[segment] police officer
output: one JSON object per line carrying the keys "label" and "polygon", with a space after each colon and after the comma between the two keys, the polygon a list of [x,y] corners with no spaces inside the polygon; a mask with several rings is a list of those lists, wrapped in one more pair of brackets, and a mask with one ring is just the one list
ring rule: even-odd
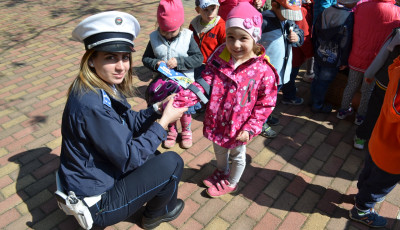
{"label": "police officer", "polygon": [[142,228],[154,228],[163,222],[170,221],[178,217],[184,207],[184,202],[177,198],[177,191],[183,168],[183,162],[180,156],[174,152],[159,153],[157,149],[161,142],[166,139],[167,134],[165,130],[168,124],[177,121],[187,109],[179,109],[172,106],[173,101],[172,97],[139,112],[132,111],[125,97],[132,96],[133,79],[132,72],[132,53],[134,45],[133,41],[139,33],[140,26],[136,18],[129,14],[115,11],[101,13],[88,17],[77,26],[72,33],[73,38],[84,43],[86,51],[81,60],[79,73],[68,90],[68,97],[62,119],[62,144],[59,173],[60,181],[65,191],[73,191],[89,208],[94,224],[101,226],[113,225],[129,217],[146,203],[142,221]]}

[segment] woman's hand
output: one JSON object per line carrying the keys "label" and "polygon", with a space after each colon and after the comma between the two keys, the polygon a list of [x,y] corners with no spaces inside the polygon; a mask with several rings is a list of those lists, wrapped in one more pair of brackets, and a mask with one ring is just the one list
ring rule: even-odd
{"label": "woman's hand", "polygon": [[163,112],[162,116],[158,123],[165,129],[169,126],[167,125],[176,121],[182,117],[183,113],[187,111],[188,107],[178,108],[173,107],[173,103],[174,101],[173,97],[168,97],[169,99],[168,103],[165,108]]}
{"label": "woman's hand", "polygon": [[249,141],[250,137],[249,136],[249,132],[247,131],[240,131],[239,135],[237,136],[236,140],[243,142],[245,142]]}

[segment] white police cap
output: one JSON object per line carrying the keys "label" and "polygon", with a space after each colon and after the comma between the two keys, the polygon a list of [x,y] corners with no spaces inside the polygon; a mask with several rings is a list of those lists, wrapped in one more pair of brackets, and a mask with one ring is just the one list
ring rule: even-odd
{"label": "white police cap", "polygon": [[72,37],[77,40],[84,43],[86,50],[93,49],[98,51],[113,52],[132,52],[134,45],[133,40],[138,36],[140,29],[139,23],[135,17],[127,13],[116,11],[109,11],[96,14],[89,17],[80,22],[76,28],[72,31]]}

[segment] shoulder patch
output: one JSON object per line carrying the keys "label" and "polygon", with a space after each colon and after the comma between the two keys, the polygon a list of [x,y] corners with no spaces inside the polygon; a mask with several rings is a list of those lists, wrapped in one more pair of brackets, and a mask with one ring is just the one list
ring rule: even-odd
{"label": "shoulder patch", "polygon": [[111,101],[109,97],[106,92],[102,89],[101,90],[102,94],[102,97],[103,105],[109,106],[107,107],[111,108]]}

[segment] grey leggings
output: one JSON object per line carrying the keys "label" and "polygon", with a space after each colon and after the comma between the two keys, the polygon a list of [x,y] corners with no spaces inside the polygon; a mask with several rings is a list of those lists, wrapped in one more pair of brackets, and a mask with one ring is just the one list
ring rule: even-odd
{"label": "grey leggings", "polygon": [[364,116],[365,118],[367,112],[368,104],[375,82],[371,83],[370,84],[364,81],[364,73],[351,69],[350,69],[348,77],[348,81],[346,86],[344,90],[341,105],[341,109],[348,109],[355,93],[361,83],[361,95],[360,104],[357,111],[358,115]]}
{"label": "grey leggings", "polygon": [[232,163],[232,165],[230,169],[230,172],[229,183],[234,186],[238,183],[244,171],[246,164],[246,146],[244,145],[239,146],[233,149],[228,149],[220,146],[214,143],[213,142],[213,146],[216,158],[218,171],[219,170],[225,172],[229,171],[229,161],[228,163],[229,157]]}

